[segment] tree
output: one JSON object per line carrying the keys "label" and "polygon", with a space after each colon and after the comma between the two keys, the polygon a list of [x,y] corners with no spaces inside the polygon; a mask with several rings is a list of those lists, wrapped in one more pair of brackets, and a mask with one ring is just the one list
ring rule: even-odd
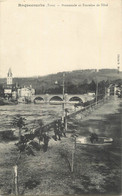
{"label": "tree", "polygon": [[3,85],[0,84],[0,97],[3,97],[4,95],[4,90]]}
{"label": "tree", "polygon": [[105,90],[106,84],[104,80],[100,82],[99,83],[98,93],[99,99],[102,99],[105,95]]}
{"label": "tree", "polygon": [[89,85],[89,91],[94,92],[96,91],[96,84],[94,80],[93,79]]}
{"label": "tree", "polygon": [[15,128],[16,126],[19,130],[19,142],[21,139],[21,133],[22,129],[25,125],[25,121],[26,119],[22,117],[22,116],[18,114],[18,115],[15,116],[12,123]]}

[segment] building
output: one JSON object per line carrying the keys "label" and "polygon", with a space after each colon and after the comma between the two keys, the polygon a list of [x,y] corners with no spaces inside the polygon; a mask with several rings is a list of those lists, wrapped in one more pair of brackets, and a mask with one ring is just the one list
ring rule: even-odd
{"label": "building", "polygon": [[117,85],[118,84],[110,84],[107,90],[107,93],[110,97],[110,95],[121,95],[122,87]]}
{"label": "building", "polygon": [[25,86],[22,88],[18,89],[18,97],[32,97],[30,96],[35,95],[35,89],[33,89],[31,85],[29,87],[25,87]]}
{"label": "building", "polygon": [[4,85],[4,97],[7,99],[18,100],[18,102],[22,102],[31,101],[31,98],[34,94],[35,96],[35,88],[34,90],[30,84],[29,88],[28,86],[20,87],[13,83],[13,75],[10,67],[7,74],[6,85]]}
{"label": "building", "polygon": [[13,84],[13,75],[10,67],[7,74],[6,85],[4,87],[4,94],[5,98],[10,99],[8,98],[12,98]]}
{"label": "building", "polygon": [[28,87],[24,86],[23,88],[19,88],[17,91],[18,97],[18,102],[26,102],[30,101],[31,103],[31,98],[34,94],[35,96],[35,89],[33,89],[31,85]]}
{"label": "building", "polygon": [[13,75],[11,69],[12,68],[9,68],[7,76],[7,84],[8,86],[12,86],[13,82]]}

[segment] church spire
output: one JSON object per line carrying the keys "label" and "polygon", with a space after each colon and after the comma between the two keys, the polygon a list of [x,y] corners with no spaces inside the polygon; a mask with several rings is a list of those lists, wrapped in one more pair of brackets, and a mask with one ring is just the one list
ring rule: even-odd
{"label": "church spire", "polygon": [[12,68],[9,68],[7,76],[7,85],[12,85],[13,81],[12,74],[13,76],[11,69]]}
{"label": "church spire", "polygon": [[8,73],[8,77],[12,77],[12,73],[11,68],[9,68]]}

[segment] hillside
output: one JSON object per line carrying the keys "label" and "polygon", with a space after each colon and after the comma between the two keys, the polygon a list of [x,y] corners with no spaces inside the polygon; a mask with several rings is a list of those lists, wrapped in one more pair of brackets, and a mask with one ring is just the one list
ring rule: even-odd
{"label": "hillside", "polygon": [[[103,69],[98,71],[94,70],[75,70],[71,72],[65,72],[65,90],[68,92],[72,85],[73,86],[79,86],[85,84],[90,84],[93,80],[95,83],[97,79],[98,83],[102,81],[106,81],[110,82],[113,81],[117,81],[117,80],[122,83],[122,72],[121,72],[118,74],[117,70],[111,69]],[[59,94],[60,93],[62,86],[63,72],[59,72],[59,73],[47,75],[45,76],[32,77],[26,78],[14,78],[14,83],[16,83],[21,87],[25,85],[26,86],[32,85],[32,87],[36,89],[37,93],[44,93],[48,92],[49,93],[54,90],[52,89],[57,89],[57,93],[59,90]],[[6,81],[5,77],[4,79],[2,79],[4,78],[0,79],[0,83],[4,84]],[[58,85],[55,85],[55,81],[58,81]]]}

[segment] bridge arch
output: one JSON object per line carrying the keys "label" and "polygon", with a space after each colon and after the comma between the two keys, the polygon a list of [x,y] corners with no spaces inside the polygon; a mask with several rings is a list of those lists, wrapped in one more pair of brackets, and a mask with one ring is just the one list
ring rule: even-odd
{"label": "bridge arch", "polygon": [[38,96],[39,97],[35,97],[34,102],[35,103],[39,103],[44,102],[44,99],[42,97]]}
{"label": "bridge arch", "polygon": [[50,98],[49,102],[62,102],[64,100],[59,96],[54,96]]}
{"label": "bridge arch", "polygon": [[80,103],[78,102],[82,103],[83,103],[83,101],[80,97],[76,96],[74,96],[70,98],[69,101],[70,102],[74,102],[77,103],[75,102]]}

